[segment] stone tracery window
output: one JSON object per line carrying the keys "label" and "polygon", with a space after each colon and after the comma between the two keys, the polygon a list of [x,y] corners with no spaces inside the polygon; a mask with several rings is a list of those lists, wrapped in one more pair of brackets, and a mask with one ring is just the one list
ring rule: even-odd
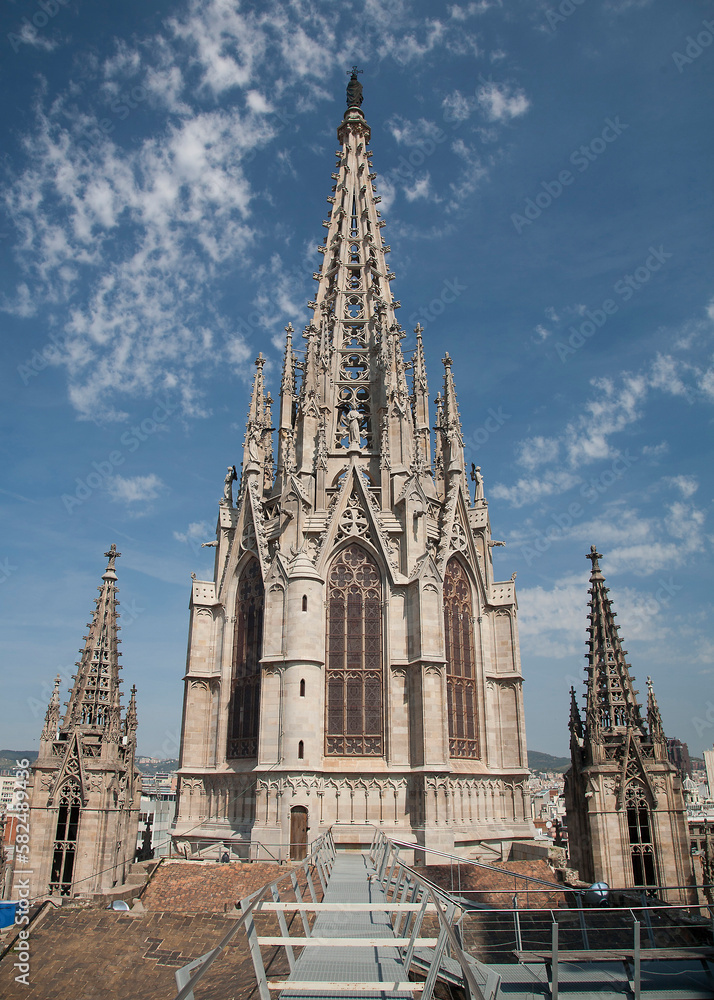
{"label": "stone tracery window", "polygon": [[626,808],[633,878],[635,886],[652,886],[657,885],[654,838],[652,833],[651,816],[643,788],[638,784],[631,783],[626,790]]}
{"label": "stone tracery window", "polygon": [[71,891],[81,807],[82,803],[79,786],[75,780],[70,780],[63,786],[60,795],[49,889],[51,893],[57,893],[61,895],[70,895]]}
{"label": "stone tracery window", "polygon": [[381,756],[384,751],[382,697],[382,597],[381,578],[377,564],[367,551],[358,544],[352,543],[340,551],[331,566],[328,578],[326,730],[326,754],[341,756]]}
{"label": "stone tracery window", "polygon": [[447,683],[450,756],[458,758],[479,758],[479,743],[476,672],[472,618],[472,599],[471,586],[465,571],[458,559],[452,557],[447,564],[444,582],[444,611],[447,669]]}
{"label": "stone tracery window", "polygon": [[257,756],[260,696],[260,658],[262,653],[264,590],[259,561],[252,557],[241,573],[236,595],[234,640],[233,645],[231,693],[229,711],[227,749],[227,758],[251,758]]}

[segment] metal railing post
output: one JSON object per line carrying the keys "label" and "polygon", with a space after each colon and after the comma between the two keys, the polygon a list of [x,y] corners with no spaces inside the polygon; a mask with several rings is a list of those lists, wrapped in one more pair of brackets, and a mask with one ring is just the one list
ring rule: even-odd
{"label": "metal railing post", "polygon": [[[302,903],[303,899],[302,895],[295,872],[291,872],[291,882],[296,899],[297,902]],[[304,931],[306,937],[310,937],[311,933],[309,921],[305,910],[301,908],[300,912]]]}
{"label": "metal railing post", "polygon": [[552,1000],[558,1000],[558,933],[559,929],[557,921],[554,918],[552,924],[551,947],[551,981],[552,979],[551,994]]}
{"label": "metal railing post", "polygon": [[633,922],[634,936],[634,996],[635,1000],[640,1000],[641,990],[641,970],[640,965],[641,961],[640,944],[640,922],[636,918]]}
{"label": "metal railing post", "polygon": [[522,939],[521,934],[520,919],[518,911],[518,906],[517,893],[513,898],[514,922],[514,927],[517,951],[522,952]]}

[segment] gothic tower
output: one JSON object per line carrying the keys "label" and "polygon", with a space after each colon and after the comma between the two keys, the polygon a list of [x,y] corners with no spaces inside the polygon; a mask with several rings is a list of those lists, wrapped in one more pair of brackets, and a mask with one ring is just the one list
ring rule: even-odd
{"label": "gothic tower", "polygon": [[[674,886],[689,886],[693,883],[685,806],[679,772],[668,760],[666,740],[650,677],[648,685],[647,717],[643,720],[621,641],[599,561],[602,557],[592,546],[588,557],[591,561],[587,688],[584,722],[571,687],[570,739],[572,765],[565,778],[565,792],[571,860],[585,881],[606,881],[612,888]],[[685,887],[661,893],[669,901],[693,902],[692,891]]]}
{"label": "gothic tower", "polygon": [[415,353],[405,360],[385,242],[360,85],[353,72],[337,150],[315,297],[298,352],[292,325],[287,325],[277,426],[277,457],[273,463],[271,397],[265,393],[263,355],[257,357],[237,499],[233,505],[231,466],[219,507],[214,579],[193,582],[183,716],[179,802],[174,837],[185,846],[217,839],[267,845],[263,857],[289,842],[296,857],[306,841],[331,825],[338,844],[369,844],[374,824],[424,845],[494,858],[506,855],[512,840],[532,836],[514,581],[494,582],[489,514],[480,473],[474,469],[475,499],[470,496],[451,358],[445,354],[442,392],[437,396],[433,452],[422,331],[417,326]]}
{"label": "gothic tower", "polygon": [[41,736],[38,757],[32,769],[29,818],[30,842],[28,851],[32,895],[86,895],[122,884],[135,854],[142,780],[135,766],[137,718],[134,686],[126,714],[122,719],[119,672],[117,595],[115,561],[120,555],[112,543],[93,612],[65,714],[61,721],[59,682],[57,677]]}

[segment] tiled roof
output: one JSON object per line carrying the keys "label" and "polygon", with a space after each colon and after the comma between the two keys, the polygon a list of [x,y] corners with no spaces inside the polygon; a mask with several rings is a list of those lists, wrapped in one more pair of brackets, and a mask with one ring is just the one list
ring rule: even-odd
{"label": "tiled roof", "polygon": [[[12,952],[0,963],[0,996],[9,1000],[123,1000],[168,1000],[176,994],[175,970],[214,948],[236,919],[214,913],[184,914],[161,912],[123,913],[85,908],[66,907],[48,912],[30,932],[30,987],[15,982]],[[200,1000],[247,1000],[255,990],[255,978],[245,935],[241,930],[207,974],[200,987]],[[287,974],[284,956],[277,955],[270,973]]]}
{"label": "tiled roof", "polygon": [[[539,907],[548,908],[566,905],[565,893],[557,890],[529,888],[534,884],[516,876],[525,875],[552,883],[558,881],[552,869],[544,860],[499,862],[497,866],[513,874],[506,874],[468,864],[454,865],[433,865],[416,870],[440,887],[457,895],[461,892],[481,905],[508,908],[512,907],[512,895],[517,889],[520,907]],[[465,890],[484,890],[476,894]],[[508,890],[508,892],[491,892],[487,890]]]}
{"label": "tiled roof", "polygon": [[223,913],[231,910],[237,900],[247,897],[266,884],[288,874],[290,867],[267,863],[227,863],[179,861],[170,860],[163,862],[154,875],[142,897],[142,903],[147,910],[156,911],[166,910],[193,913]]}

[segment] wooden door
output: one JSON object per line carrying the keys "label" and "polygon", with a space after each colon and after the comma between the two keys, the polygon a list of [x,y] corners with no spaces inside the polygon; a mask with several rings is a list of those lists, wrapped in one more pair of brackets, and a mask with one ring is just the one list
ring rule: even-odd
{"label": "wooden door", "polygon": [[296,861],[304,860],[307,854],[308,812],[306,808],[301,806],[296,806],[291,809],[290,821],[290,856],[291,860]]}

